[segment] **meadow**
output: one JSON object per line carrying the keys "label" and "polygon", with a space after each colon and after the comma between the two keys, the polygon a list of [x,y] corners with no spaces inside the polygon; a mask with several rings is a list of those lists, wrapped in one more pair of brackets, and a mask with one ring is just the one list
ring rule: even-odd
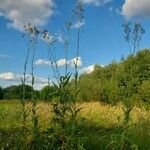
{"label": "meadow", "polygon": [[[83,149],[91,150],[93,149],[97,150],[104,149],[131,149],[148,150],[150,145],[150,114],[149,110],[144,107],[134,107],[131,113],[130,121],[127,129],[125,128],[124,117],[123,104],[118,104],[115,106],[108,105],[97,102],[85,102],[83,103],[77,103],[76,106],[81,108],[77,118],[78,120],[78,135],[76,135],[80,140],[83,145]],[[0,150],[7,149],[31,149],[30,146],[32,142],[32,122],[30,108],[32,103],[28,102],[26,105],[28,112],[26,130],[25,134],[23,134],[21,118],[22,114],[21,106],[20,101],[14,100],[4,100],[0,102]],[[51,103],[42,102],[38,102],[37,107],[37,112],[39,119],[39,128],[41,133],[44,133],[52,124],[52,119],[51,121],[53,115],[51,111]],[[130,148],[128,147],[130,144]]]}
{"label": "meadow", "polygon": [[[129,55],[122,55],[121,58],[108,64],[102,65],[98,63],[88,67],[82,68],[82,59],[79,52],[83,49],[81,43],[82,29],[85,23],[85,5],[91,1],[84,2],[77,0],[71,10],[71,16],[67,18],[58,33],[51,32],[46,29],[27,19],[20,30],[24,32],[22,36],[26,45],[26,53],[23,65],[23,73],[16,75],[10,72],[0,74],[2,80],[17,82],[19,85],[12,85],[4,87],[0,87],[0,150],[150,150],[150,106],[150,48],[140,50],[140,46],[142,38],[145,32],[144,28],[140,22],[132,21],[127,21],[123,22],[122,27],[124,34],[123,38],[128,46]],[[46,65],[50,70],[49,74],[44,68],[45,79],[37,76],[44,72],[40,73],[38,65]],[[38,48],[42,48],[43,52],[46,50],[46,59],[40,59],[36,60],[38,53]],[[101,34],[96,33],[95,39],[99,39],[99,35],[106,35],[106,33]],[[62,50],[62,60],[60,56],[59,45]],[[95,55],[102,56],[102,52]],[[30,15],[24,18],[30,18]],[[106,38],[103,36],[102,41]],[[108,56],[104,56],[106,60]],[[93,59],[97,58],[94,55]],[[41,54],[39,58],[43,56]]]}

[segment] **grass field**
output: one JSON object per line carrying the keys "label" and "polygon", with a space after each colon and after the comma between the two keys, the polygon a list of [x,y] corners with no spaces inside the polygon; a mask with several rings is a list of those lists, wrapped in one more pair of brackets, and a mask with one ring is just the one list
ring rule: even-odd
{"label": "grass field", "polygon": [[[124,129],[124,113],[122,107],[121,103],[116,106],[107,105],[103,105],[97,102],[91,102],[89,103],[82,103],[77,105],[82,108],[78,117],[79,123],[78,129],[81,133],[80,138],[83,144],[85,149],[93,150],[106,149],[121,149],[121,145],[127,144],[126,149],[128,149],[128,144],[130,144],[132,149],[148,150],[150,146],[150,111],[143,108],[134,107],[131,113],[131,117],[128,130],[126,132]],[[30,144],[30,139],[32,139],[32,135],[31,128],[32,127],[31,120],[31,113],[32,112],[28,111],[29,114],[27,120],[27,127],[26,138],[22,137],[21,125],[21,106],[19,101],[11,100],[13,101],[7,101],[3,100],[5,101],[0,101],[0,150],[5,149],[17,149],[16,144],[20,145],[23,143],[22,149],[28,149],[27,146],[29,142]],[[51,115],[52,117],[51,108],[51,104],[49,103],[40,102],[37,108],[39,119],[39,127],[42,132],[51,126]],[[31,105],[29,102],[26,107],[30,110]]]}

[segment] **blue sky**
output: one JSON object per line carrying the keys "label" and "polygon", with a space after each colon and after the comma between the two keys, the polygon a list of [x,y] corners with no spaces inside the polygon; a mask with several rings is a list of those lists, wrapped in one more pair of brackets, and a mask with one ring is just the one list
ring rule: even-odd
{"label": "blue sky", "polygon": [[[143,39],[141,44],[141,48],[149,48],[150,44],[149,40],[150,34],[149,26],[150,26],[149,20],[150,14],[150,0],[139,0],[139,3],[135,0],[79,0],[84,3],[85,7],[85,11],[84,24],[82,27],[80,53],[82,64],[79,65],[79,69],[85,71],[92,70],[94,64],[106,65],[110,63],[114,60],[119,61],[122,55],[126,57],[129,53],[128,47],[126,43],[123,38],[124,34],[123,33],[122,25],[127,19],[131,19],[134,17],[139,17],[146,31]],[[27,49],[28,42],[27,37],[23,37],[23,33],[21,30],[22,25],[30,21],[34,24],[38,25],[42,29],[46,29],[52,33],[60,33],[62,27],[67,20],[71,17],[71,13],[74,6],[74,0],[33,0],[29,4],[29,0],[25,0],[19,4],[19,0],[11,0],[14,2],[7,2],[3,0],[0,0],[1,5],[0,8],[0,86],[4,87],[13,84],[20,84],[19,77],[23,71],[23,66]],[[52,75],[52,71],[50,70],[50,66],[42,65],[36,65],[35,71],[37,78],[37,85],[36,85],[39,89],[46,85],[48,75]],[[48,60],[46,47],[41,40],[36,48],[36,60]],[[69,60],[73,59],[76,47],[76,29],[72,27],[72,40],[69,49]],[[63,47],[60,42],[56,48],[57,60],[64,59],[64,52]],[[30,74],[30,67],[28,70],[28,74]],[[75,20],[73,23],[76,24]]]}

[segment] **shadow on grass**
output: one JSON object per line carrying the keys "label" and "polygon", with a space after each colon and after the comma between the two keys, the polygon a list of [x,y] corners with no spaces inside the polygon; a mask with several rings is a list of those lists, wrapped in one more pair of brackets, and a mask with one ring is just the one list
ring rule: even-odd
{"label": "shadow on grass", "polygon": [[[150,121],[148,120],[143,121],[138,123],[134,125],[126,131],[125,130],[123,126],[119,126],[115,125],[107,128],[103,126],[96,124],[90,120],[84,119],[78,121],[78,125],[76,128],[76,133],[73,138],[76,141],[80,141],[81,144],[83,144],[83,148],[87,150],[130,150],[134,149],[147,150],[149,149],[150,141],[149,142],[150,136]],[[11,150],[9,149],[16,150],[26,150],[35,149],[31,147],[33,142],[32,131],[28,129],[21,130],[23,129],[21,128],[15,128],[15,127],[8,130],[2,129],[0,129],[0,149],[3,150]],[[55,144],[51,144],[54,142],[48,140],[51,135],[47,132],[43,132],[39,134],[42,141],[40,150],[55,150],[57,146],[57,140]],[[76,148],[73,149],[76,150]]]}

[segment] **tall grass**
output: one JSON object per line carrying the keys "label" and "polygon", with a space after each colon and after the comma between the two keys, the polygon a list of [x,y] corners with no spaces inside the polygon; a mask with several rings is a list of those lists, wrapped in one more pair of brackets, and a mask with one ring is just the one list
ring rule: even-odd
{"label": "tall grass", "polygon": [[[150,136],[150,119],[149,121],[150,116],[150,112],[144,108],[134,107],[131,115],[130,126],[125,135],[124,130],[124,113],[122,109],[123,105],[119,104],[116,106],[106,105],[96,102],[89,103],[79,103],[75,105],[82,108],[79,113],[77,118],[78,122],[77,127],[78,132],[74,136],[74,140],[78,139],[83,148],[88,149],[122,149],[137,149],[144,150],[149,148],[150,140],[149,142]],[[27,124],[26,137],[27,138],[23,137],[21,126],[21,106],[19,101],[10,102],[9,100],[4,102],[0,102],[0,115],[1,113],[0,122],[0,137],[1,135],[0,143],[1,149],[7,147],[8,142],[8,148],[13,148],[14,150],[17,146],[17,143],[21,143],[18,146],[26,147],[24,148],[29,150],[32,144],[32,115],[31,111],[27,119]],[[53,114],[51,110],[53,105],[50,103],[39,102],[37,105],[37,113],[39,117],[39,121],[41,141],[43,146],[51,145],[55,142],[50,140],[54,134],[47,136],[47,128],[52,129],[50,126],[53,127]],[[29,108],[32,107],[32,103],[28,102],[25,106]],[[58,145],[53,145],[54,147]]]}

